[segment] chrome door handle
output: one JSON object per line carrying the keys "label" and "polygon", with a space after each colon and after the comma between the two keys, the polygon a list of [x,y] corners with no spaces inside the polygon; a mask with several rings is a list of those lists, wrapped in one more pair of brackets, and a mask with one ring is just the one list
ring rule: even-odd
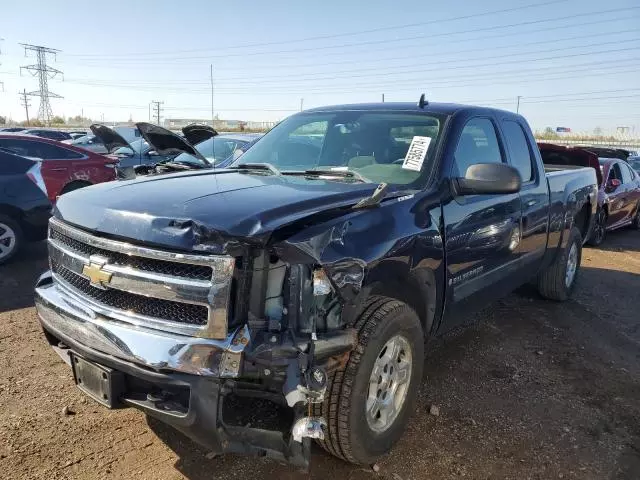
{"label": "chrome door handle", "polygon": [[529,200],[526,204],[527,207],[531,207],[537,204],[539,202],[536,200]]}

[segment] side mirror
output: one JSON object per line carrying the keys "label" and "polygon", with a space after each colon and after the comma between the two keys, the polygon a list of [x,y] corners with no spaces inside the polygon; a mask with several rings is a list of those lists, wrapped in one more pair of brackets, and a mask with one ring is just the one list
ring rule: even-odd
{"label": "side mirror", "polygon": [[455,193],[460,196],[468,195],[489,194],[509,194],[519,192],[521,187],[521,178],[519,173],[514,167],[501,163],[478,163],[468,167],[464,177],[456,178],[452,180]]}
{"label": "side mirror", "polygon": [[611,191],[615,191],[621,184],[621,181],[618,179],[613,178],[615,179],[610,179],[607,184],[607,190],[613,192]]}

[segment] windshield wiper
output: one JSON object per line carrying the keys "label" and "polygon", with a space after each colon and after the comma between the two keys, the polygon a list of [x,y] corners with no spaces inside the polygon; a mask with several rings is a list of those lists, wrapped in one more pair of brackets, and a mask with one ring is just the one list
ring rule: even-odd
{"label": "windshield wiper", "polygon": [[261,171],[270,172],[275,175],[281,175],[281,172],[276,167],[269,163],[242,163],[232,167],[228,167],[231,169],[243,170],[247,171],[254,170]]}
{"label": "windshield wiper", "polygon": [[384,199],[387,193],[388,187],[388,183],[380,183],[374,192],[370,196],[365,198],[361,200],[356,204],[352,207],[353,209],[366,208],[376,206]]}
{"label": "windshield wiper", "polygon": [[184,170],[201,169],[205,167],[188,162],[184,162],[167,160],[162,162],[157,163],[156,166],[164,167],[168,167],[177,170]]}
{"label": "windshield wiper", "polygon": [[371,183],[369,179],[357,172],[352,170],[342,170],[320,169],[310,169],[303,171],[298,171],[284,172],[285,175],[294,175],[313,176],[318,177],[322,176],[331,177],[337,177],[341,178],[354,179],[364,183]]}

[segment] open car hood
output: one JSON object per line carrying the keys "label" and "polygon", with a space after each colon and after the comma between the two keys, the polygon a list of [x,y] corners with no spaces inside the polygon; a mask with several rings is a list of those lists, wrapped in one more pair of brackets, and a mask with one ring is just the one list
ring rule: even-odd
{"label": "open car hood", "polygon": [[208,160],[190,143],[184,138],[162,127],[145,122],[135,123],[142,136],[152,148],[161,155],[177,155],[181,153],[187,153],[200,160],[207,165],[209,164]]}
{"label": "open car hood", "polygon": [[201,124],[192,124],[184,127],[182,130],[184,136],[189,143],[193,145],[197,144],[203,141],[218,135],[218,132],[210,126]]}
{"label": "open car hood", "polygon": [[131,148],[130,144],[119,134],[113,129],[101,124],[92,124],[90,128],[92,132],[105,146],[108,153],[111,153],[118,148],[125,147]]}

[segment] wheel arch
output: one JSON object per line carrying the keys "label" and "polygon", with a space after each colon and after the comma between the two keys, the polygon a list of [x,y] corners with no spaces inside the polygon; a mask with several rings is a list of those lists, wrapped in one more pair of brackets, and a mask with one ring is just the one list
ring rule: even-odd
{"label": "wheel arch", "polygon": [[74,180],[68,183],[61,189],[60,194],[61,195],[65,194],[77,189],[87,187],[92,185],[94,184],[86,180]]}
{"label": "wheel arch", "polygon": [[429,335],[435,323],[438,298],[436,275],[433,270],[425,268],[410,270],[407,264],[399,261],[390,260],[382,263],[368,273],[364,284],[360,292],[345,312],[350,322],[358,317],[367,301],[372,296],[383,296],[403,302],[413,309],[420,319],[425,336]]}

